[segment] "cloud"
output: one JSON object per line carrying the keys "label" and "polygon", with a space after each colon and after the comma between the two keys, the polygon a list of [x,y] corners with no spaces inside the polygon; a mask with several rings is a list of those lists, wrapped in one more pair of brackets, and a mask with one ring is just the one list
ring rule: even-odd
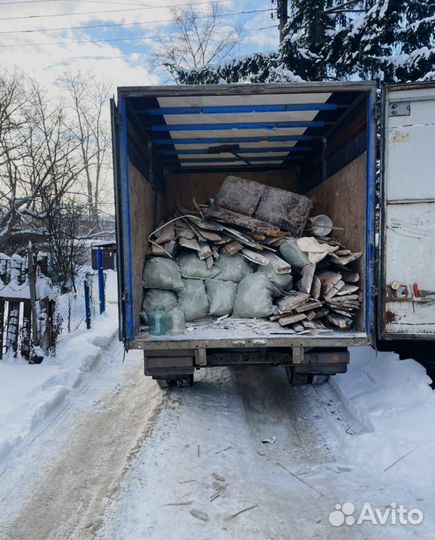
{"label": "cloud", "polygon": [[[171,12],[168,7],[132,1],[118,2],[111,0],[105,2],[101,0],[92,2],[78,1],[17,2],[2,6],[0,18],[0,64],[10,69],[16,67],[50,88],[66,67],[79,68],[83,71],[89,71],[113,83],[114,88],[118,85],[147,85],[159,83],[159,77],[149,65],[149,44],[144,40],[133,39],[127,42],[124,37],[144,36],[159,32],[164,32],[168,22],[157,22],[171,19]],[[123,26],[110,28],[46,31],[46,29],[75,27],[107,23],[124,24],[133,22],[145,25]],[[181,0],[164,0],[164,5],[180,4]],[[12,30],[17,31],[32,30],[32,32],[8,33]],[[120,41],[107,42],[103,40],[115,38]],[[154,9],[144,9],[145,5]]]}
{"label": "cloud", "polygon": [[[116,0],[42,1],[35,2],[19,0],[9,4],[3,3],[0,15],[0,65],[10,68],[17,67],[25,73],[31,75],[47,87],[51,87],[67,66],[84,72],[89,71],[111,82],[113,86],[146,85],[171,82],[167,74],[151,65],[151,57],[156,35],[170,34],[172,13],[168,6],[186,4],[189,0],[168,0],[158,1],[128,0],[121,2]],[[266,30],[262,32],[249,31],[243,34],[244,41],[236,54],[276,48],[277,39],[274,32]],[[247,30],[271,23],[269,13],[221,19],[221,30],[231,23],[241,23]],[[217,0],[224,11],[265,9],[264,3],[259,0]],[[208,12],[206,0],[192,1],[199,11]],[[122,26],[96,28],[83,28],[84,26],[114,24]],[[20,33],[8,33],[11,31],[27,31]],[[60,29],[55,32],[46,29]],[[72,30],[71,26],[81,28]]]}

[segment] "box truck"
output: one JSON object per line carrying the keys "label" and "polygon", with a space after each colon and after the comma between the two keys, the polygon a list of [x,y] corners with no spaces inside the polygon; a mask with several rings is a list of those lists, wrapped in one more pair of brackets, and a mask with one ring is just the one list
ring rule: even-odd
{"label": "box truck", "polygon": [[[163,386],[175,381],[181,384],[191,384],[195,369],[226,365],[285,365],[291,382],[297,384],[319,381],[326,376],[345,371],[348,361],[347,347],[369,345],[393,349],[401,342],[435,342],[435,83],[378,86],[370,82],[317,82],[270,84],[121,87],[111,104],[117,238],[119,301],[119,335],[126,349],[140,349],[144,351],[145,373],[155,378]],[[314,200],[315,213],[329,215],[335,227],[334,236],[351,250],[363,254],[357,262],[362,305],[351,329],[287,335],[246,331],[237,335],[223,327],[218,331],[199,330],[174,336],[150,336],[140,321],[143,298],[142,273],[149,246],[148,237],[161,221],[173,215],[176,209],[190,207],[194,198],[199,204],[213,197],[229,174],[309,196]],[[230,154],[209,154],[210,147],[236,143],[246,159]]]}

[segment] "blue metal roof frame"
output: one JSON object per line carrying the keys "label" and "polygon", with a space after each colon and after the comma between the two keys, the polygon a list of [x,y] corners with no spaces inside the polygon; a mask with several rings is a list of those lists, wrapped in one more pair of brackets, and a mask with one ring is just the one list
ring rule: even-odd
{"label": "blue metal roof frame", "polygon": [[195,144],[199,142],[205,144],[222,144],[238,142],[239,143],[275,142],[296,141],[306,141],[320,138],[320,135],[316,136],[312,135],[273,135],[269,136],[238,136],[236,139],[232,137],[223,137],[201,138],[202,139],[195,138],[159,139],[157,138],[152,141],[155,146],[166,146]]}
{"label": "blue metal roof frame", "polygon": [[[197,106],[199,100],[183,101],[183,96],[177,101],[161,106],[157,98],[152,96],[132,98],[130,102],[136,118],[147,133],[152,145],[154,153],[165,170],[184,172],[190,169],[199,172],[202,167],[209,170],[219,165],[219,170],[233,168],[238,160],[242,169],[254,170],[269,163],[270,168],[293,168],[305,158],[307,160],[317,145],[305,145],[306,141],[318,141],[352,103],[358,92],[345,92],[329,93],[326,101],[322,103],[315,101],[308,103],[284,103],[288,98],[276,103],[276,99],[270,104],[251,104],[247,98],[246,104],[233,104],[227,99],[227,104],[205,105]],[[206,157],[210,147],[223,144],[241,145],[233,157],[229,151],[222,150],[222,155],[214,152],[210,157]],[[295,120],[281,114],[296,111]],[[279,120],[268,120],[267,112]],[[252,154],[246,159],[253,162],[251,167],[245,161],[247,154]],[[313,114],[300,114],[306,110]],[[183,150],[182,146],[194,145]],[[189,122],[189,118],[195,117],[195,121]],[[250,99],[255,101],[255,93]],[[205,122],[200,122],[203,115]]]}
{"label": "blue metal roof frame", "polygon": [[[220,158],[218,157],[196,158],[183,158],[175,157],[164,160],[167,161],[183,163],[223,163],[227,162],[232,163],[239,160],[236,156],[231,158],[224,157]],[[303,158],[300,156],[281,156],[275,157],[271,156],[269,157],[257,157],[247,158],[254,162],[260,162],[279,161],[282,163],[289,161],[297,161]]]}
{"label": "blue metal roof frame", "polygon": [[323,127],[329,123],[322,121],[288,121],[286,122],[247,122],[237,123],[231,122],[227,123],[205,124],[176,124],[154,125],[151,126],[151,131],[155,132],[172,131],[220,131],[229,129],[234,130],[261,129],[269,129],[274,130],[286,128],[315,127]]}
{"label": "blue metal roof frame", "polygon": [[187,114],[225,114],[244,113],[267,112],[311,111],[331,110],[335,110],[341,106],[334,103],[303,103],[301,104],[285,104],[281,105],[277,104],[267,105],[248,105],[226,106],[176,107],[168,107],[150,108],[142,110],[137,110],[138,114],[146,114],[152,116],[161,116]]}
{"label": "blue metal roof frame", "polygon": [[[285,147],[264,147],[266,148],[248,147],[239,149],[237,153],[239,154],[260,153],[282,153],[287,151],[292,153],[307,152],[312,152],[312,146],[301,146],[299,147],[293,147],[289,149]],[[159,153],[161,155],[176,155],[181,154],[185,155],[189,154],[190,155],[203,154],[207,153],[206,150],[200,149],[181,149],[179,150],[160,150]]]}

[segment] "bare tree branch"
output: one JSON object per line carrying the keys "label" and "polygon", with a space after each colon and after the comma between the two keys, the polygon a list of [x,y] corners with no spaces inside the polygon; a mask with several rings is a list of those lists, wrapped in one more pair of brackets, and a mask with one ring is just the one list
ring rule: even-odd
{"label": "bare tree branch", "polygon": [[211,4],[206,17],[193,3],[191,5],[173,8],[175,32],[170,38],[163,37],[158,41],[153,55],[155,63],[165,68],[177,82],[177,69],[181,68],[188,69],[194,68],[214,62],[220,62],[233,53],[240,43],[241,37],[240,29],[231,25],[221,29],[219,22],[219,17],[221,13],[221,7],[217,4]]}

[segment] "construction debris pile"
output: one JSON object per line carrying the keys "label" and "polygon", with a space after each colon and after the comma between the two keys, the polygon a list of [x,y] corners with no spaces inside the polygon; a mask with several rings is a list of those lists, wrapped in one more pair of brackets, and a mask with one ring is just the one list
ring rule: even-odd
{"label": "construction debris pile", "polygon": [[295,333],[334,328],[345,329],[351,327],[361,304],[358,273],[352,268],[352,263],[362,256],[362,252],[352,252],[329,234],[334,229],[328,216],[310,217],[313,202],[304,196],[233,176],[227,176],[214,199],[207,204],[198,205],[194,202],[194,210],[179,209],[173,219],[159,226],[149,237],[151,248],[145,263],[143,278],[145,292],[142,315],[146,322],[156,306],[169,310],[178,307],[184,312],[187,322],[212,317],[268,318]]}

